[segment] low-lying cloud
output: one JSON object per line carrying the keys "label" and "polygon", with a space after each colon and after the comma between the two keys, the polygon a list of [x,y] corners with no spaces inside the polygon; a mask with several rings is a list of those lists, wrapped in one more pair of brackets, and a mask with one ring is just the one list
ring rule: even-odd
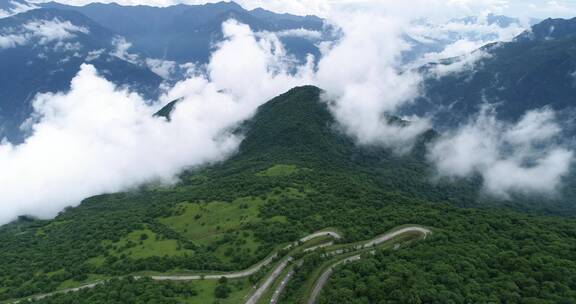
{"label": "low-lying cloud", "polygon": [[310,30],[302,28],[298,29],[294,29],[279,31],[275,33],[278,37],[296,37],[303,38],[311,40],[318,40],[322,38],[322,33],[319,31]]}
{"label": "low-lying cloud", "polygon": [[31,21],[22,25],[21,27],[9,27],[2,32],[0,32],[0,49],[11,48],[32,43],[36,43],[43,45],[55,41],[61,41],[73,38],[80,33],[85,34],[89,34],[89,30],[81,26],[77,26],[68,21],[62,21],[57,18],[50,20],[41,20]]}
{"label": "low-lying cloud", "polygon": [[5,9],[0,9],[0,18],[4,18],[12,16],[21,13],[34,9],[38,8],[38,6],[37,6],[32,3],[21,2],[15,1],[7,1],[9,5],[10,6]]}
{"label": "low-lying cloud", "polygon": [[[289,76],[282,60],[273,47],[274,41],[256,40],[248,26],[230,20],[222,26],[226,40],[220,44],[208,66],[208,75],[193,77],[179,83],[163,95],[162,102],[151,106],[137,94],[118,88],[100,76],[92,65],[83,65],[71,84],[71,90],[66,93],[51,93],[39,95],[33,103],[37,122],[32,126],[33,134],[20,146],[4,142],[0,145],[0,224],[13,220],[16,216],[26,214],[44,218],[54,216],[66,206],[77,205],[82,199],[92,195],[118,191],[146,182],[159,179],[169,181],[184,168],[220,161],[235,151],[242,138],[227,131],[237,123],[250,117],[259,105],[280,92],[309,82],[304,72]],[[172,114],[170,123],[153,115],[161,105],[179,97],[184,97]],[[238,56],[247,59],[238,61]],[[272,71],[269,66],[277,67]]]}
{"label": "low-lying cloud", "polygon": [[477,68],[477,64],[481,62],[484,59],[490,58],[492,56],[488,52],[481,50],[475,50],[470,53],[456,57],[445,57],[448,62],[444,61],[436,64],[430,67],[429,72],[431,77],[441,78],[452,74],[464,72],[469,71],[473,71]]}
{"label": "low-lying cloud", "polygon": [[569,172],[573,159],[573,152],[560,145],[561,127],[557,122],[555,113],[549,109],[543,109],[531,111],[525,114],[521,120],[514,124],[498,121],[492,108],[484,108],[480,114],[467,124],[457,130],[443,136],[430,147],[429,154],[429,160],[434,163],[440,176],[463,178],[479,174],[483,179],[483,187],[487,193],[501,197],[506,198],[515,193],[536,193],[548,195],[555,194],[561,184],[561,179]]}
{"label": "low-lying cloud", "polygon": [[319,63],[317,77],[319,86],[326,90],[327,100],[335,101],[332,107],[333,113],[345,131],[363,145],[377,144],[395,148],[402,152],[409,150],[416,137],[429,128],[428,121],[421,119],[414,120],[406,126],[390,123],[387,115],[393,115],[396,111],[419,95],[420,75],[414,72],[401,70],[401,54],[409,47],[402,39],[404,22],[377,14],[356,13],[342,16],[338,23],[345,38],[330,45]]}

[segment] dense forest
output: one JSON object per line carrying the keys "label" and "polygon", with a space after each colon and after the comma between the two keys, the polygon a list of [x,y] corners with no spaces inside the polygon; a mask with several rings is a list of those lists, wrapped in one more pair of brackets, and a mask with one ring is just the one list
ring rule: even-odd
{"label": "dense forest", "polygon": [[192,297],[198,294],[192,285],[158,282],[147,279],[134,280],[130,278],[125,279],[116,279],[100,285],[92,289],[87,289],[69,293],[56,295],[35,301],[30,302],[33,303],[70,304],[83,302],[88,303],[116,304],[135,303],[145,303],[174,304],[181,303],[182,298]]}

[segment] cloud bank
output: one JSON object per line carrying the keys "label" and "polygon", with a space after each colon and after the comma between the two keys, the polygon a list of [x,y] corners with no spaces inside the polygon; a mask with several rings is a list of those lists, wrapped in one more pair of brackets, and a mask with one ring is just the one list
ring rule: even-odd
{"label": "cloud bank", "polygon": [[[280,92],[308,82],[305,70],[295,75],[288,75],[281,57],[273,47],[278,41],[257,40],[247,26],[231,21],[222,25],[226,40],[220,44],[208,66],[208,75],[189,78],[167,91],[160,104],[150,106],[138,95],[118,88],[99,75],[93,66],[84,64],[72,83],[69,93],[51,93],[39,95],[33,103],[37,121],[32,127],[34,134],[19,146],[4,142],[0,145],[0,224],[4,224],[18,216],[25,214],[45,218],[54,216],[66,206],[77,205],[82,199],[92,195],[118,191],[155,179],[169,180],[184,168],[220,161],[235,151],[242,138],[226,132],[237,123],[250,117],[259,105]],[[153,115],[161,105],[179,97],[184,97],[172,115],[170,123]],[[237,60],[239,55],[248,60]],[[276,67],[272,72],[270,66]]]}
{"label": "cloud bank", "polygon": [[429,156],[430,161],[435,164],[440,176],[463,178],[478,174],[482,177],[484,190],[488,193],[503,198],[508,198],[515,193],[528,194],[526,193],[555,194],[560,184],[562,177],[568,173],[573,160],[573,152],[560,145],[561,128],[556,121],[555,113],[549,109],[541,109],[528,112],[522,119],[515,124],[506,123],[497,120],[493,109],[485,108],[480,114],[466,125],[459,129],[443,136],[430,147]]}
{"label": "cloud bank", "polygon": [[76,37],[78,33],[89,34],[89,30],[81,26],[77,26],[68,21],[62,21],[57,18],[50,20],[38,20],[29,22],[24,24],[18,28],[10,27],[5,31],[0,33],[0,49],[11,48],[33,43],[44,45],[54,41],[64,41]]}
{"label": "cloud bank", "polygon": [[4,9],[0,9],[0,18],[10,17],[11,16],[31,10],[37,8],[37,6],[31,3],[22,2],[14,1],[7,1],[8,6]]}
{"label": "cloud bank", "polygon": [[427,120],[417,119],[407,126],[390,123],[387,115],[393,115],[398,109],[418,96],[419,92],[420,75],[413,72],[400,70],[401,54],[409,46],[402,41],[403,25],[402,21],[376,14],[356,13],[342,16],[338,21],[345,38],[328,47],[318,66],[318,85],[327,91],[327,99],[336,101],[332,107],[335,116],[345,131],[363,145],[380,144],[396,148],[403,152],[410,148],[415,138],[429,127]]}

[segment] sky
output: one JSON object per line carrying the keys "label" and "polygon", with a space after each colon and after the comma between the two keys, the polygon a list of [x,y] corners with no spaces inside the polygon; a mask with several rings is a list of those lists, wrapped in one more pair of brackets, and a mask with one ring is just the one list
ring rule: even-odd
{"label": "sky", "polygon": [[[576,1],[570,0],[444,0],[443,2],[454,9],[454,13],[461,13],[476,14],[488,11],[515,17],[526,17],[541,18],[554,17],[565,18],[576,17]],[[342,7],[365,7],[377,5],[403,7],[403,13],[416,11],[420,8],[435,14],[443,15],[447,12],[444,6],[437,6],[443,8],[436,13],[434,8],[429,5],[407,5],[405,4],[425,2],[433,5],[439,1],[432,0],[425,1],[415,0],[404,1],[390,0],[270,0],[237,0],[236,2],[249,9],[261,7],[278,12],[285,12],[303,15],[308,14],[327,16]],[[216,0],[100,0],[97,2],[115,2],[125,5],[141,5],[168,6],[180,3],[191,4],[203,4],[209,2],[220,2]],[[96,1],[90,0],[60,0],[59,2],[75,5],[83,5]],[[46,0],[34,0],[38,2],[48,1]]]}

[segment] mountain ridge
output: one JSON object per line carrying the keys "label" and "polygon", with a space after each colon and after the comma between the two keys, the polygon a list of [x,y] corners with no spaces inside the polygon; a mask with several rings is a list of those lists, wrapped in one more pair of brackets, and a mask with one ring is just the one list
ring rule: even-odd
{"label": "mountain ridge", "polygon": [[[66,10],[72,10],[80,12],[99,23],[104,24],[114,29],[133,43],[136,50],[152,57],[176,61],[180,63],[191,62],[198,62],[205,63],[209,60],[212,43],[222,38],[220,31],[222,22],[234,16],[238,21],[248,24],[254,31],[276,31],[302,28],[323,32],[324,20],[310,16],[304,17],[286,14],[279,14],[264,10],[256,10],[248,11],[235,2],[223,2],[200,5],[187,5],[183,4],[166,7],[138,6],[127,6],[96,3],[78,7],[60,4],[55,1],[42,6]],[[282,37],[288,50],[301,60],[305,60],[308,51],[319,56],[319,52],[312,41],[298,37]]]}
{"label": "mountain ridge", "polygon": [[[550,19],[534,26],[532,30],[521,34],[511,42],[489,44],[471,54],[438,63],[437,65],[446,66],[475,55],[479,57],[470,67],[459,72],[438,76],[435,72],[435,64],[424,68],[429,70],[424,85],[424,94],[410,111],[420,114],[433,112],[436,127],[443,128],[453,126],[466,121],[480,110],[481,105],[486,103],[496,106],[498,117],[508,121],[516,121],[529,110],[550,106],[562,116],[576,109],[572,96],[576,93],[575,79],[573,74],[576,69],[576,56],[571,52],[576,46],[576,19],[560,21],[569,28],[575,27],[566,33],[563,29],[556,38],[543,38],[542,33],[533,37],[533,33],[540,33],[551,25],[547,23],[559,21]],[[572,127],[567,134],[572,134],[576,130]]]}

